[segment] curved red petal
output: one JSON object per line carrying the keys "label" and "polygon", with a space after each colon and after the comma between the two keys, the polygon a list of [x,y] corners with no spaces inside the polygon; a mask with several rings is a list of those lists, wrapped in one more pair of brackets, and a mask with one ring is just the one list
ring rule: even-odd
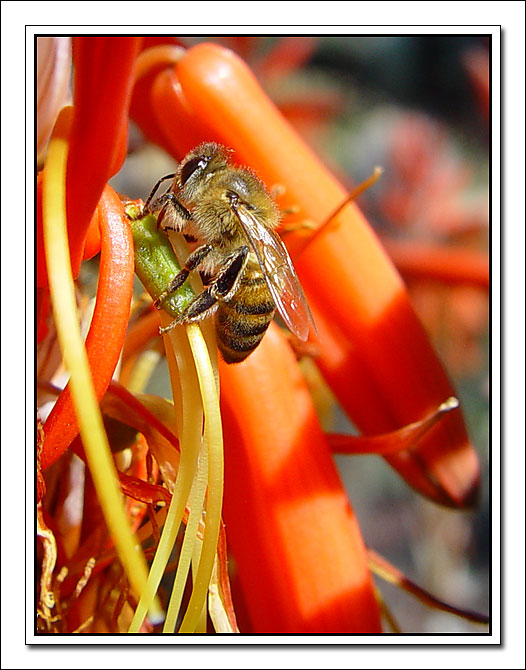
{"label": "curved red petal", "polygon": [[[109,385],[122,348],[127,327],[132,293],[134,272],[134,251],[131,231],[120,200],[115,192],[108,186],[105,190],[101,205],[102,244],[99,281],[95,309],[86,342],[86,348],[92,372],[96,395],[100,399]],[[59,397],[44,425],[45,437],[41,460],[42,468],[45,469],[59,458],[69,446],[79,431],[72,400],[67,386]]]}
{"label": "curved red petal", "polygon": [[77,277],[82,257],[86,232],[105,185],[119,168],[124,156],[123,150],[127,129],[128,110],[134,78],[134,64],[140,45],[140,38],[122,37],[76,37],[73,43],[73,52],[75,69],[74,86],[74,113],[67,167],[67,216],[72,272]]}
{"label": "curved red petal", "polygon": [[254,630],[258,632],[319,633],[381,632],[379,614],[360,530],[317,419],[309,392],[290,346],[277,327],[272,324],[261,344],[241,365],[221,365],[221,403],[225,440],[225,497],[224,512],[227,537],[235,559]]}

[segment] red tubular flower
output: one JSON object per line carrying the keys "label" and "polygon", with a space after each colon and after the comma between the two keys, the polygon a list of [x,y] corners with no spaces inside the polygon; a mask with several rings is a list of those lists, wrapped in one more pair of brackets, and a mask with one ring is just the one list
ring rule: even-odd
{"label": "red tubular flower", "polygon": [[452,285],[465,284],[476,286],[489,290],[490,281],[489,274],[489,259],[487,253],[480,251],[451,246],[424,243],[412,240],[408,242],[384,237],[382,241],[390,256],[403,276],[409,278],[421,278],[433,280]]}
{"label": "red tubular flower", "polygon": [[[129,225],[120,200],[111,187],[107,186],[100,204],[98,217],[101,227],[102,247],[101,251],[100,272],[95,309],[86,342],[86,347],[94,381],[97,397],[101,399],[110,382],[122,348],[128,321],[133,284],[134,268],[133,242]],[[68,447],[79,431],[78,425],[69,391],[67,387],[59,397],[44,425],[45,438],[41,455],[41,465],[43,470],[57,460]]]}
{"label": "red tubular flower", "polygon": [[[210,131],[200,139],[219,141],[235,149],[239,161],[254,167],[268,185],[281,184],[287,188],[281,206],[298,208],[297,221],[329,222],[310,239],[298,233],[287,237],[287,245],[296,258],[295,263],[314,312],[320,336],[320,355],[317,362],[341,403],[358,427],[365,433],[387,432],[424,417],[454,392],[414,312],[402,281],[369,225],[355,204],[348,204],[337,216],[329,217],[346,199],[346,192],[284,121],[241,60],[231,52],[211,43],[204,43],[190,49],[177,65],[174,73],[156,81],[156,90],[163,84],[165,111],[178,138],[171,143],[176,156],[187,149],[181,118],[195,130],[205,125]],[[479,471],[477,457],[468,439],[461,414],[457,410],[449,415],[425,437],[415,451],[389,456],[388,460],[414,488],[437,502],[457,506],[471,505],[477,496]],[[177,117],[177,109],[184,109],[184,117]]]}
{"label": "red tubular flower", "polygon": [[148,139],[169,151],[162,131],[158,126],[154,110],[152,106],[152,86],[157,76],[176,62],[181,54],[181,48],[175,45],[163,44],[148,49],[138,57],[135,70],[135,82],[130,107],[130,116],[140,127]]}
{"label": "red tubular flower", "polygon": [[225,500],[224,509],[228,539],[234,555],[253,628],[256,632],[307,633],[380,632],[379,610],[375,599],[364,546],[358,525],[337,472],[328,446],[317,420],[310,395],[291,348],[276,326],[272,325],[259,347],[241,366],[222,364],[221,368],[222,412],[225,434]]}
{"label": "red tubular flower", "polygon": [[[185,101],[172,68],[182,57],[185,52],[181,47],[170,45],[161,45],[143,52],[137,60],[136,79],[130,109],[130,116],[141,128],[147,137],[167,151],[181,157],[211,132],[205,121],[199,121],[191,113]],[[172,94],[173,87],[177,89],[177,95]]]}
{"label": "red tubular flower", "polygon": [[[134,63],[140,44],[140,38],[79,37],[73,39],[73,58],[75,67],[74,88],[74,115],[68,157],[67,180],[67,216],[70,253],[73,276],[77,276],[82,258],[89,258],[98,252],[96,232],[87,239],[90,223],[106,183],[119,170],[126,155],[128,110],[134,78]],[[37,287],[47,287],[47,272],[43,246],[41,212],[41,184],[37,179],[37,223],[36,240],[37,262]]]}
{"label": "red tubular flower", "polygon": [[74,105],[75,109],[68,157],[67,178],[67,214],[71,261],[74,276],[76,276],[82,259],[86,234],[91,218],[107,182],[120,169],[126,153],[128,107],[133,84],[134,64],[140,45],[140,38],[116,37],[82,37],[73,39],[73,57],[75,69],[74,88]]}

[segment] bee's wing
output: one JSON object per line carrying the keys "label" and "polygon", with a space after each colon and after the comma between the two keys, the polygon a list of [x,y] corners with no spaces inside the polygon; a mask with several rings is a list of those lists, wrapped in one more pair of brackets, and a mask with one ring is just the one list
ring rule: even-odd
{"label": "bee's wing", "polygon": [[293,334],[303,341],[307,340],[310,324],[314,322],[300,283],[286,249],[278,234],[265,226],[242,204],[233,202],[232,207],[258,260],[269,289],[278,311],[287,326]]}

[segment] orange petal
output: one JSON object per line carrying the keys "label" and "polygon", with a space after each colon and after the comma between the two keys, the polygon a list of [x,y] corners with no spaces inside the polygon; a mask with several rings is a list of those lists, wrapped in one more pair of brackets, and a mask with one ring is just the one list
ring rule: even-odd
{"label": "orange petal", "polygon": [[133,81],[135,59],[140,45],[140,38],[122,37],[76,37],[73,42],[73,52],[75,69],[74,90],[74,115],[67,169],[67,214],[71,261],[74,276],[78,275],[87,228],[107,182],[119,169],[126,152],[128,111]]}
{"label": "orange petal", "polygon": [[229,546],[234,555],[251,620],[256,632],[322,633],[380,632],[379,615],[360,531],[317,419],[310,395],[290,346],[277,327],[272,325],[255,352],[240,365],[221,364],[222,413],[225,438],[225,498],[224,513]]}
{"label": "orange petal", "polygon": [[327,435],[327,440],[333,452],[349,454],[367,454],[365,453],[384,455],[395,453],[415,448],[422,437],[449,411],[458,408],[459,404],[457,398],[449,398],[434,412],[423,420],[415,422],[396,431],[380,435],[370,436],[363,436],[332,434]]}
{"label": "orange petal", "polygon": [[[86,347],[97,394],[100,399],[109,385],[120,355],[128,321],[133,284],[134,266],[133,241],[127,219],[124,214],[122,203],[113,190],[108,186],[101,201],[102,238],[103,242],[96,304],[88,335],[86,339]],[[46,468],[58,459],[71,443],[79,431],[78,425],[69,391],[67,387],[61,394],[47,419],[44,427],[46,435],[42,452],[42,469]]]}

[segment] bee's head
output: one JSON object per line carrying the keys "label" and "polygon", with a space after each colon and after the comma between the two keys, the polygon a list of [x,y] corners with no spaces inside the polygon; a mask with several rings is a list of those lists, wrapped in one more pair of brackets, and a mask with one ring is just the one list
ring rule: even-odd
{"label": "bee's head", "polygon": [[178,188],[184,195],[185,199],[191,200],[200,194],[201,190],[205,187],[209,179],[213,173],[226,167],[228,163],[229,149],[213,142],[208,142],[200,145],[187,154],[180,164],[176,176],[176,183]]}

